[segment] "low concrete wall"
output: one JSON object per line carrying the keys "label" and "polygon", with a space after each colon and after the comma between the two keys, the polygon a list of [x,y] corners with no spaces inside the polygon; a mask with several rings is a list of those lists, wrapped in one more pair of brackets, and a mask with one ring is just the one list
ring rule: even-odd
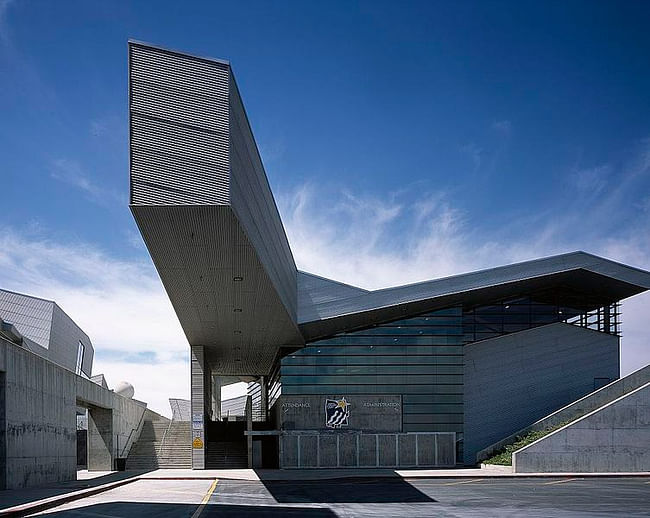
{"label": "low concrete wall", "polygon": [[304,431],[283,432],[280,438],[280,450],[279,455],[281,468],[334,468],[377,467],[453,467],[456,463],[456,434],[452,432],[390,433],[335,432],[327,433]]}
{"label": "low concrete wall", "polygon": [[48,483],[76,479],[77,452],[76,409],[78,405],[89,408],[88,456],[89,469],[112,470],[115,457],[126,454],[118,448],[125,448],[136,439],[137,430],[146,407],[146,403],[124,398],[70,371],[4,339],[0,339],[0,381],[4,385],[0,390],[0,421],[4,421],[4,426],[0,426],[0,458],[4,461],[0,467],[0,488],[12,489],[42,485]]}
{"label": "low concrete wall", "polygon": [[506,446],[515,442],[517,438],[527,434],[532,431],[540,431],[550,429],[559,425],[578,418],[650,382],[650,364],[597,390],[524,428],[477,453],[477,461],[481,462]]}
{"label": "low concrete wall", "polygon": [[513,470],[518,473],[545,472],[650,472],[650,382],[643,386],[596,410],[560,429],[519,450],[513,454]]}

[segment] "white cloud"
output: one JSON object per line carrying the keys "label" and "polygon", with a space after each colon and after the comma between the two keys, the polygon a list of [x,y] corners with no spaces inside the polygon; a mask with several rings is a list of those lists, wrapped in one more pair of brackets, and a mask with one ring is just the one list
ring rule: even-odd
{"label": "white cloud", "polygon": [[7,22],[7,13],[10,6],[13,2],[13,0],[0,0],[0,41],[5,45],[9,45],[9,36],[8,32],[9,30]]}
{"label": "white cloud", "polygon": [[156,363],[117,361],[114,353],[108,361],[96,360],[93,373],[104,372],[113,384],[123,379],[134,383],[141,399],[150,403],[157,412],[169,413],[168,405],[154,406],[154,401],[165,401],[169,397],[187,397],[189,393],[189,372],[182,358],[189,353],[187,341],[153,266],[148,262],[144,263],[116,259],[87,243],[53,243],[37,234],[26,237],[10,231],[0,232],[0,287],[53,300],[90,336],[101,359],[101,351],[122,352],[125,358],[134,352],[153,351],[156,355]]}
{"label": "white cloud", "polygon": [[491,126],[492,129],[498,132],[500,132],[507,136],[511,134],[512,128],[512,123],[508,120],[501,120],[499,121],[494,121]]}
{"label": "white cloud", "polygon": [[104,188],[95,183],[83,169],[79,163],[73,160],[60,158],[52,161],[52,168],[51,177],[57,180],[72,186],[84,192],[90,200],[100,204],[110,206],[116,200],[121,208],[128,204],[126,197],[112,190]]}
{"label": "white cloud", "polygon": [[[650,271],[650,221],[642,197],[636,207],[626,206],[627,199],[635,194],[642,196],[643,192],[638,182],[650,168],[650,141],[645,144],[627,166],[615,172],[609,164],[589,171],[578,178],[568,196],[575,203],[567,205],[563,202],[545,214],[533,214],[520,218],[516,227],[505,221],[499,228],[485,229],[480,221],[472,220],[449,201],[444,193],[392,194],[383,199],[341,193],[333,199],[325,197],[310,184],[299,187],[294,192],[278,198],[288,236],[298,268],[368,289],[374,289],[409,283],[567,252],[583,250]],[[650,294],[642,294],[625,302],[623,315],[622,372],[627,373],[650,362],[650,336],[646,323],[650,310]],[[619,173],[617,189],[604,189],[608,174]],[[597,193],[580,197],[585,188],[584,181],[593,192],[595,182]],[[608,235],[604,229],[613,225],[617,228],[616,233]],[[635,217],[633,210],[646,217]]]}
{"label": "white cloud", "polygon": [[[618,172],[618,188],[602,191],[598,198],[522,218],[516,228],[506,222],[499,229],[486,232],[481,223],[453,205],[444,192],[416,193],[406,190],[380,198],[346,191],[332,197],[323,195],[324,185],[307,184],[277,197],[298,267],[311,272],[371,289],[419,281],[580,249],[650,270],[650,220],[643,204],[646,199],[638,183],[650,166],[642,147],[627,169]],[[0,231],[0,287],[55,300],[91,337],[98,354],[94,372],[104,372],[112,386],[123,379],[134,383],[137,398],[147,401],[155,411],[169,414],[167,398],[189,396],[188,344],[151,262],[117,259],[88,243],[55,243],[43,237],[43,228],[35,224],[22,234],[10,230]],[[650,312],[650,295],[642,294],[623,303],[622,372],[626,373],[650,362],[646,321]],[[618,225],[621,231],[603,236],[602,225],[605,219]],[[629,195],[638,192],[637,206],[626,205]],[[241,393],[242,385],[229,389],[227,397]],[[636,217],[630,217],[630,210],[637,210]]]}
{"label": "white cloud", "polygon": [[472,142],[471,142],[460,147],[460,151],[465,154],[469,157],[472,163],[473,167],[473,172],[477,173],[476,172],[480,169],[482,162],[483,149]]}

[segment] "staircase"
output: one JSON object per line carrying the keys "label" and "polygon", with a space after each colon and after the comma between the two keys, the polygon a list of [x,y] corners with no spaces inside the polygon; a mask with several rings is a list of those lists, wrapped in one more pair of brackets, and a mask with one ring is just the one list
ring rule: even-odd
{"label": "staircase", "polygon": [[239,441],[235,442],[230,442],[223,441],[219,442],[210,442],[207,444],[206,469],[221,469],[244,468],[248,468],[248,454],[247,443]]}
{"label": "staircase", "polygon": [[221,469],[244,468],[248,468],[248,453],[246,436],[244,434],[246,427],[246,422],[225,422],[211,422],[207,423],[207,442],[206,461],[205,465],[207,469]]}
{"label": "staircase", "polygon": [[168,468],[191,468],[191,454],[192,456],[190,422],[172,421],[156,414],[146,416],[140,436],[129,452],[126,463],[126,470],[138,470]]}

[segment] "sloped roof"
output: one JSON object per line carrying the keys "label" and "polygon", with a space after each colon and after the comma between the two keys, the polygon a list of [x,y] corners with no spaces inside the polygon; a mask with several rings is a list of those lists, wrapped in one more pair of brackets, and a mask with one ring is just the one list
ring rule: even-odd
{"label": "sloped roof", "polygon": [[538,289],[546,286],[561,285],[600,297],[604,300],[616,301],[650,289],[650,273],[584,252],[579,251],[535,260],[397,287],[363,292],[347,291],[351,296],[345,297],[342,289],[339,293],[341,297],[318,300],[311,305],[300,306],[299,315],[300,328],[307,341],[358,327],[408,316],[448,305],[511,296],[523,290]]}

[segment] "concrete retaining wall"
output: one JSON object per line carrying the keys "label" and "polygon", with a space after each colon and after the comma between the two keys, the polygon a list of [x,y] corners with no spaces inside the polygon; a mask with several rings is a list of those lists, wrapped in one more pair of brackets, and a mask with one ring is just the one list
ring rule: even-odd
{"label": "concrete retaining wall", "polygon": [[619,339],[615,336],[563,323],[557,323],[470,344],[465,347],[464,459],[466,464],[475,464],[477,452],[593,391],[596,378],[618,379],[619,375]]}
{"label": "concrete retaining wall", "polygon": [[89,469],[112,470],[114,458],[123,454],[118,448],[127,448],[129,434],[135,441],[140,420],[147,405],[138,401],[124,398],[91,382],[56,364],[6,340],[0,339],[0,431],[0,488],[12,489],[42,485],[48,483],[75,479],[77,462],[76,431],[76,409],[78,404],[89,409],[88,458]]}
{"label": "concrete retaining wall", "polygon": [[513,470],[518,473],[545,472],[650,472],[650,382],[643,386],[523,448],[513,454]]}
{"label": "concrete retaining wall", "polygon": [[284,432],[280,437],[280,468],[324,468],[357,467],[453,467],[456,463],[456,436],[454,432],[391,433],[379,434],[354,432],[324,433],[304,431],[305,432]]}
{"label": "concrete retaining wall", "polygon": [[610,402],[650,382],[650,365],[646,366],[587,395],[530,425],[478,452],[477,461],[481,462],[506,446],[515,442],[517,438],[522,436],[532,431],[540,431],[550,429],[578,418],[605,405]]}

